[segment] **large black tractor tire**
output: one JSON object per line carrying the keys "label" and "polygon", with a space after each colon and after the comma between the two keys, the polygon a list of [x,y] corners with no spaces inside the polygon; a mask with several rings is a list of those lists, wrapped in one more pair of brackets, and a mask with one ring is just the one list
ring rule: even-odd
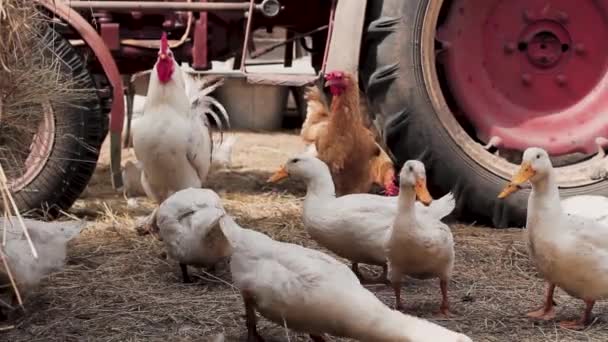
{"label": "large black tractor tire", "polygon": [[506,183],[505,179],[486,170],[462,150],[443,127],[431,102],[423,76],[421,53],[422,25],[427,6],[431,0],[373,0],[368,2],[366,28],[361,55],[361,82],[377,115],[384,115],[384,136],[391,151],[401,166],[407,159],[418,159],[425,163],[430,190],[435,197],[451,191],[455,194],[457,205],[455,216],[459,218],[500,227],[522,226],[525,222],[527,191],[522,191],[505,200],[498,200],[497,196]]}
{"label": "large black tractor tire", "polygon": [[[95,170],[101,146],[108,132],[108,117],[107,112],[109,105],[107,98],[102,99],[96,90],[94,95],[78,102],[60,106],[60,109],[53,106],[53,116],[55,129],[54,136],[54,141],[49,157],[40,171],[27,185],[15,191],[13,195],[21,212],[29,215],[51,219],[57,217],[61,211],[69,209],[85,189]],[[53,53],[60,57],[63,62],[59,72],[70,74],[78,82],[80,88],[93,90],[97,88],[96,82],[88,71],[83,59],[69,42],[50,27],[44,30],[41,38]]]}
{"label": "large black tractor tire", "polygon": [[[501,228],[506,227],[520,227],[525,225],[528,190],[523,190],[502,201],[497,196],[509,180],[481,166],[491,163],[483,155],[473,158],[453,139],[441,122],[425,82],[422,49],[425,42],[424,20],[428,8],[439,5],[437,0],[369,0],[361,56],[360,80],[376,115],[381,115],[384,123],[384,136],[388,146],[400,165],[409,159],[417,159],[425,162],[430,190],[435,197],[451,191],[455,194],[457,205],[454,213],[457,218]],[[562,197],[567,197],[586,194],[608,195],[608,182],[602,181],[582,186],[560,189]]]}

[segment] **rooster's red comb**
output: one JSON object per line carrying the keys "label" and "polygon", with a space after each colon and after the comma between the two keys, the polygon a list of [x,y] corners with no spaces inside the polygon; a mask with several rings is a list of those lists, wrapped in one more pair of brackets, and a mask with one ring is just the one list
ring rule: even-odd
{"label": "rooster's red comb", "polygon": [[161,41],[160,52],[164,54],[166,54],[169,47],[167,37],[167,33],[165,32],[163,32],[161,37]]}

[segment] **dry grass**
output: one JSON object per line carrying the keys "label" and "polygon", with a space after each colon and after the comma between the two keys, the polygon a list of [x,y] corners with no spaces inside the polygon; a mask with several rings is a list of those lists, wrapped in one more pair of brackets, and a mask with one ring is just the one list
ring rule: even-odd
{"label": "dry grass", "polygon": [[[36,136],[40,137],[51,131],[43,132],[40,128],[45,116],[52,108],[58,112],[63,108],[95,96],[95,90],[82,87],[83,76],[74,76],[70,67],[65,60],[65,51],[60,51],[54,44],[51,33],[47,32],[48,19],[37,9],[35,0],[0,0],[0,69],[0,158],[9,179],[16,179],[22,176],[27,158],[30,153],[30,146]],[[45,125],[45,129],[51,129]]]}
{"label": "dry grass", "polygon": [[[228,336],[242,337],[245,332],[242,303],[237,293],[230,285],[230,276],[224,267],[212,275],[202,271],[193,272],[200,280],[194,284],[182,285],[178,265],[162,257],[163,245],[149,237],[137,237],[132,229],[136,218],[150,212],[151,204],[144,200],[137,209],[128,209],[120,195],[110,192],[107,164],[102,163],[87,197],[78,203],[74,213],[97,215],[94,227],[88,229],[70,244],[68,265],[64,272],[54,275],[26,301],[27,315],[14,317],[9,323],[13,328],[2,333],[0,324],[0,338],[12,341],[205,341],[216,333],[223,332]],[[600,302],[595,309],[597,320],[584,332],[574,332],[561,329],[553,322],[535,323],[524,317],[524,313],[540,305],[544,289],[528,260],[519,229],[498,230],[454,224],[453,229],[457,245],[457,264],[450,295],[457,318],[434,321],[449,328],[467,333],[476,341],[608,341],[607,306]],[[213,176],[212,186],[224,198],[228,209],[242,225],[256,228],[278,239],[319,249],[302,228],[300,207],[304,191],[302,184],[294,182],[271,187],[264,182],[272,170],[288,156],[302,147],[295,136],[239,134],[240,138],[235,147],[236,169]],[[403,287],[406,312],[431,319],[439,304],[439,289],[436,281],[411,281]],[[558,319],[578,317],[583,307],[582,303],[558,291],[556,295]],[[262,319],[260,325],[262,334],[286,341],[285,330]],[[386,286],[370,286],[372,290],[388,305],[393,305],[394,295]],[[307,341],[306,337],[290,334],[290,341]]]}

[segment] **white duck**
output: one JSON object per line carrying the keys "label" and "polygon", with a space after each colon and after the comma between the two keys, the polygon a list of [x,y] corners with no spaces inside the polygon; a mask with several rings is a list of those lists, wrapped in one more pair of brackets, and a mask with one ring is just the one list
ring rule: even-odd
{"label": "white duck", "polygon": [[[16,282],[21,295],[25,296],[40,283],[43,278],[52,273],[60,270],[64,267],[66,256],[66,245],[73,238],[86,226],[86,222],[82,221],[58,222],[46,222],[28,219],[23,219],[29,234],[38,254],[38,259],[34,258],[28,242],[15,216],[11,218],[12,224],[0,217],[0,227],[6,227],[6,245],[1,247],[7,259],[11,272]],[[4,267],[0,262],[0,287],[10,286],[9,278]],[[13,296],[13,301],[17,298]]]}
{"label": "white duck", "polygon": [[562,206],[565,213],[589,218],[608,226],[608,197],[597,195],[580,195],[566,198],[562,200]]}
{"label": "white duck", "polygon": [[207,207],[209,202],[219,202],[220,200],[215,193],[189,188],[175,193],[163,202],[156,213],[156,222],[159,230],[159,234],[167,249],[169,256],[178,261],[182,272],[183,281],[187,283],[191,282],[186,265],[213,268],[219,262],[230,255],[231,250],[230,245],[224,234],[209,223],[209,217],[202,214],[198,209]]}
{"label": "white duck", "polygon": [[[608,225],[608,197],[600,195],[576,195],[560,199],[562,208],[565,213],[589,218],[601,223]],[[531,185],[527,184],[517,185],[518,189],[529,189]]]}
{"label": "white duck", "polygon": [[[358,263],[364,263],[383,267],[383,273],[377,280],[364,282],[378,282],[386,283],[387,270],[385,244],[398,209],[398,202],[397,197],[390,197],[368,194],[351,194],[339,197],[335,196],[335,189],[329,169],[325,163],[318,159],[310,156],[303,155],[288,160],[268,181],[276,182],[291,175],[301,178],[307,183],[307,192],[304,202],[303,218],[304,224],[310,236],[322,246],[336,254],[353,262],[352,267],[353,272],[362,279],[358,269]],[[455,202],[451,192],[427,207],[417,203],[416,212],[425,213],[437,219],[447,216],[454,208]]]}
{"label": "white duck", "polygon": [[532,190],[528,200],[527,221],[526,225],[527,229],[528,244],[530,255],[538,270],[548,284],[544,307],[527,315],[531,318],[551,319],[555,316],[552,297],[555,287],[559,286],[570,295],[585,301],[586,307],[581,318],[576,321],[562,321],[560,325],[566,328],[579,329],[584,327],[590,320],[595,301],[608,298],[608,225],[601,224],[593,219],[565,213],[560,203],[560,196],[553,167],[547,152],[539,148],[529,148],[524,153],[522,163],[519,170],[513,177],[511,181],[499,195],[499,198],[504,198],[519,189],[519,185],[529,180],[532,185]]}
{"label": "white duck", "polygon": [[206,222],[212,222],[211,226],[219,226],[227,236],[233,249],[230,265],[232,277],[244,300],[248,333],[248,342],[264,341],[256,329],[256,310],[269,320],[297,331],[310,334],[313,341],[325,341],[323,334],[350,338],[366,342],[427,342],[470,342],[470,338],[427,321],[392,310],[385,305],[372,293],[363,287],[348,267],[324,253],[293,244],[276,241],[261,233],[240,227],[224,210],[216,195],[210,190],[197,189],[203,198],[205,192],[209,201],[207,205],[198,209],[200,217],[207,216]]}
{"label": "white duck", "polygon": [[400,177],[399,212],[396,217],[388,240],[386,244],[389,272],[388,276],[394,288],[397,308],[402,309],[401,295],[401,282],[404,275],[420,279],[439,278],[442,295],[442,302],[440,310],[443,315],[449,316],[448,283],[452,274],[455,254],[453,237],[450,228],[438,219],[424,213],[419,213],[416,209],[416,197],[425,205],[431,204],[432,199],[426,187],[426,174],[424,164],[418,161],[411,160],[406,162],[401,170]]}

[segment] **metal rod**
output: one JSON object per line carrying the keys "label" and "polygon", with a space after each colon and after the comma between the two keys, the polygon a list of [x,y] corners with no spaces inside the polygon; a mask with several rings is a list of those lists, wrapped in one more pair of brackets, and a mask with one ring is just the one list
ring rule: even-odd
{"label": "metal rod", "polygon": [[[67,5],[74,9],[98,9],[120,11],[164,11],[168,10],[183,11],[247,11],[250,7],[250,2],[239,2],[235,3],[221,2],[171,2],[149,1],[80,1],[64,0]],[[257,5],[255,9],[259,8]]]}
{"label": "metal rod", "polygon": [[253,59],[257,58],[274,50],[290,42],[306,37],[318,32],[328,29],[328,25],[324,25],[308,32],[301,34],[296,35],[291,38],[285,40],[267,47],[255,51],[249,56]]}
{"label": "metal rod", "polygon": [[326,71],[327,61],[329,53],[330,47],[330,42],[332,38],[333,32],[334,22],[336,9],[337,7],[337,0],[332,0],[332,2],[328,27],[328,33],[326,43],[323,60],[322,65],[321,72],[323,75]]}
{"label": "metal rod", "polygon": [[250,0],[248,14],[247,22],[246,24],[245,35],[242,53],[240,69],[241,72],[246,72],[245,67],[246,59],[248,55],[248,48],[251,31],[253,16],[252,10],[253,10],[255,5],[254,0]]}

